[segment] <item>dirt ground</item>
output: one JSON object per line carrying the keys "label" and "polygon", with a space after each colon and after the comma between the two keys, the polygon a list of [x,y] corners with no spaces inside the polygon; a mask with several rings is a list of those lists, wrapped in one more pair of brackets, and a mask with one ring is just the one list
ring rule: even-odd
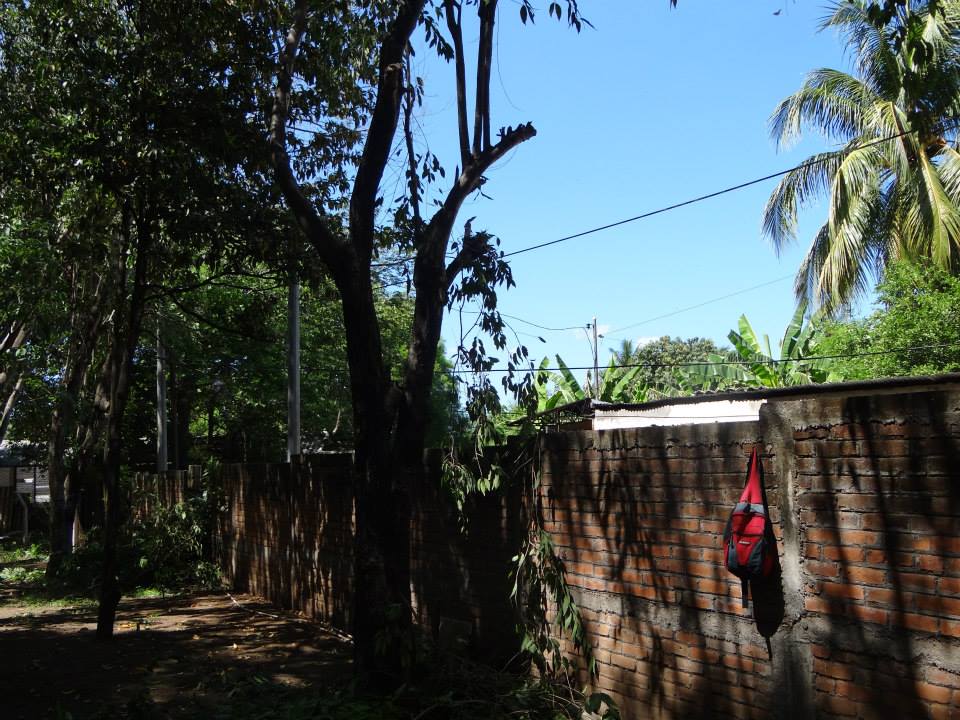
{"label": "dirt ground", "polygon": [[110,718],[149,719],[176,718],[286,718],[297,707],[315,707],[322,690],[346,686],[350,673],[350,642],[314,623],[281,614],[256,598],[219,593],[176,597],[124,600],[119,608],[115,639],[107,643],[95,641],[96,607],[23,606],[11,595],[0,599],[0,718],[7,720]]}

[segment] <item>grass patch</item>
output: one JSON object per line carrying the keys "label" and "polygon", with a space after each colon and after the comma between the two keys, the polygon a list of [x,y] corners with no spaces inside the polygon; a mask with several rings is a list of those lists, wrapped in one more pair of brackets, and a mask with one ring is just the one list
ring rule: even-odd
{"label": "grass patch", "polygon": [[48,552],[45,544],[35,542],[28,545],[13,539],[6,539],[0,543],[0,565],[33,561],[44,562],[48,559]]}

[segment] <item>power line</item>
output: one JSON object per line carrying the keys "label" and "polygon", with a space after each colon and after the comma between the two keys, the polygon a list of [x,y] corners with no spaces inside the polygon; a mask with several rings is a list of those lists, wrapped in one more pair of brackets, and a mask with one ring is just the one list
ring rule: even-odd
{"label": "power line", "polygon": [[[794,358],[772,359],[704,361],[694,361],[675,363],[657,363],[653,362],[616,364],[606,366],[606,368],[622,369],[643,368],[713,367],[754,365],[777,365],[790,363],[837,359],[849,359],[890,354],[960,346],[960,342],[932,344],[857,353],[810,356]],[[564,368],[546,367],[548,368],[530,368],[516,369],[512,372],[525,374],[543,372],[558,372]],[[593,365],[588,366],[566,366],[566,370],[593,370]],[[474,374],[474,370],[447,370],[452,374]],[[497,373],[506,373],[511,371],[505,368],[495,368],[484,372]]]}
{"label": "power line", "polygon": [[[716,191],[628,218],[603,225],[553,240],[541,243],[507,253],[503,257],[513,256],[550,246],[651,217],[694,204],[774,179],[794,171],[824,163],[826,158],[805,162],[793,167]],[[848,155],[854,152],[916,132],[916,130],[906,130],[899,133],[871,141],[858,146],[842,151],[840,155]]]}
{"label": "power line", "polygon": [[[651,217],[727,194],[780,177],[795,171],[823,164],[829,158],[814,159],[786,169],[673,204],[627,218],[509,252],[502,255],[503,258],[514,256],[583,237]],[[905,130],[898,133],[870,141],[857,146],[840,151],[838,154],[842,156],[917,132],[917,130]],[[405,264],[415,259],[414,257],[372,264],[372,267],[385,267]]]}
{"label": "power line", "polygon": [[577,326],[561,327],[557,328],[544,326],[516,316],[501,312],[500,315],[545,331],[554,332],[561,332],[580,329],[584,326]]}
{"label": "power line", "polygon": [[604,333],[604,338],[638,326],[659,320],[667,318],[717,302],[727,299],[793,278],[793,274],[787,275],[724,295],[689,306],[667,313],[647,319],[625,326],[620,327]]}

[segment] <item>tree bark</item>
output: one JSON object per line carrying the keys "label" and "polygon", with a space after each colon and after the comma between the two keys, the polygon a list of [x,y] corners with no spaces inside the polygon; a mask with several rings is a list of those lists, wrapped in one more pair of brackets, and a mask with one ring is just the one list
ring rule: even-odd
{"label": "tree bark", "polygon": [[48,478],[51,498],[50,555],[46,570],[47,577],[54,577],[59,573],[63,559],[72,552],[73,519],[69,499],[66,458],[67,440],[74,430],[78,406],[87,371],[92,361],[97,341],[100,336],[103,320],[101,309],[107,287],[101,278],[94,279],[93,274],[81,276],[78,269],[74,268],[73,286],[71,290],[71,332],[65,364],[48,434]]}
{"label": "tree bark", "polygon": [[19,394],[22,389],[25,379],[22,373],[17,378],[16,382],[9,394],[3,408],[2,415],[0,418],[0,444],[5,439],[11,417]]}
{"label": "tree bark", "polygon": [[[119,490],[122,443],[122,422],[128,399],[134,354],[140,335],[145,302],[147,258],[151,228],[141,205],[136,221],[135,263],[129,302],[124,302],[127,288],[126,273],[126,252],[118,262],[117,273],[121,280],[118,286],[124,290],[117,299],[105,378],[108,395],[108,403],[105,419],[104,474],[103,478],[105,505],[102,569],[96,636],[100,640],[109,640],[113,635],[116,611],[121,595],[117,574],[117,547],[120,526],[123,521],[122,509],[123,503]],[[124,221],[127,237],[126,245],[130,247],[128,221]]]}

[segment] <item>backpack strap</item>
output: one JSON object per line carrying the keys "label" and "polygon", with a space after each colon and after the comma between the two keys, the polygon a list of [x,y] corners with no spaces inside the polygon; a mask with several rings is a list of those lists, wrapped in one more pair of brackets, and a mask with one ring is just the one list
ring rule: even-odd
{"label": "backpack strap", "polygon": [[741,578],[742,600],[742,608],[749,608],[749,582],[747,578]]}

